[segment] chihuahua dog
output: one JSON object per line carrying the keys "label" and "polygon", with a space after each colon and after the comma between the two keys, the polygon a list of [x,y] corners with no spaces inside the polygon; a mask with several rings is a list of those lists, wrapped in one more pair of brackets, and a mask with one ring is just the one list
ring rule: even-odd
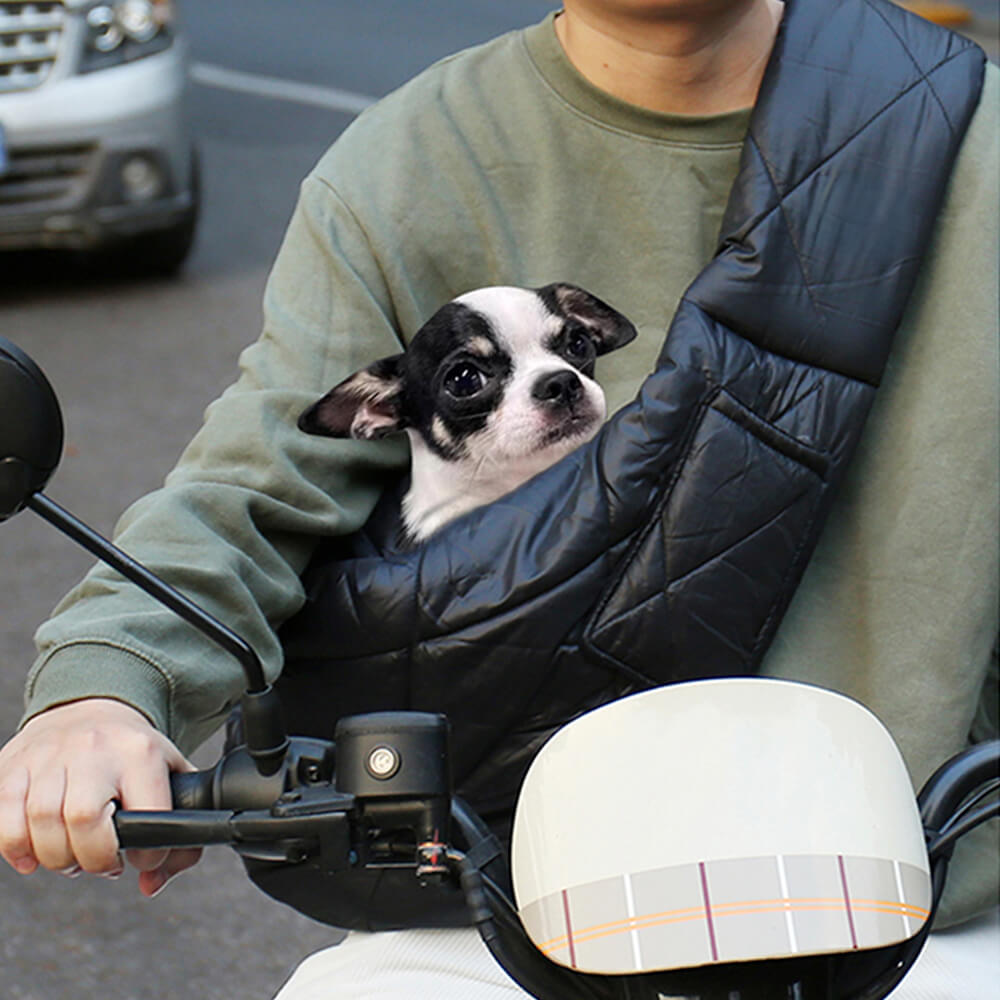
{"label": "chihuahua dog", "polygon": [[488,287],[469,292],[444,305],[414,335],[405,352],[377,361],[333,388],[301,416],[298,427],[310,433],[370,440],[405,430],[411,443],[411,482],[402,502],[405,540],[419,542],[457,516],[508,493],[595,435],[606,415],[605,395],[594,379],[595,359],[630,342],[637,335],[633,324],[610,306],[577,286],[559,283],[532,290],[513,287]]}

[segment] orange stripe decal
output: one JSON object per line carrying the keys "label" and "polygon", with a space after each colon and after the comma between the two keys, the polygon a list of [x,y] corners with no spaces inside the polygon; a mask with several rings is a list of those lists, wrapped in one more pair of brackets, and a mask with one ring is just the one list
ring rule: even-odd
{"label": "orange stripe decal", "polygon": [[[572,940],[564,934],[536,945],[543,953],[548,954],[578,944],[636,930],[706,919],[703,906],[638,915],[622,920],[572,929]],[[729,903],[712,903],[713,918],[720,919],[724,917],[777,912],[843,911],[845,901],[837,897],[752,900]],[[925,920],[931,914],[928,909],[896,901],[872,899],[854,899],[851,906],[855,912],[891,913]]]}

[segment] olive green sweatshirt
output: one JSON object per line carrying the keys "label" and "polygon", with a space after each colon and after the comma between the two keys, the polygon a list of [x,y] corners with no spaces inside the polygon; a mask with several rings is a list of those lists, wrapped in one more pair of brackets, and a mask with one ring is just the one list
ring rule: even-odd
{"label": "olive green sweatshirt", "polygon": [[[311,437],[296,430],[297,415],[327,389],[374,359],[395,352],[443,302],[474,287],[497,284],[537,286],[560,279],[584,286],[628,315],[641,331],[637,342],[600,360],[598,372],[612,410],[629,401],[654,362],[679,297],[712,255],[750,111],[705,118],[664,115],[630,106],[597,90],[575,71],[559,46],[551,19],[445,60],[358,117],[307,178],[267,287],[263,335],[243,354],[238,381],[208,409],[204,424],[160,490],[132,506],[118,526],[117,542],[248,638],[273,678],[282,668],[275,628],[302,605],[300,574],[320,536],[353,531],[364,522],[387,479],[406,466],[404,441],[358,442]],[[998,385],[998,72],[990,66],[982,101],[957,162],[945,205],[860,448],[825,532],[764,666],[767,673],[830,686],[862,700],[885,722],[901,746],[916,785],[967,740],[997,635]],[[188,751],[217,727],[243,686],[235,662],[108,570],[96,569],[69,595],[37,634],[40,654],[27,683],[27,715],[84,696],[110,696],[134,705]],[[986,855],[959,884],[962,913],[995,897],[995,859]]]}

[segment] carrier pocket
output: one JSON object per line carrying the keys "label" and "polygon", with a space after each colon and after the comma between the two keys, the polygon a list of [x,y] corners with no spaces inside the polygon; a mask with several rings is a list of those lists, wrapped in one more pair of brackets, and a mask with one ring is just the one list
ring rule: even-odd
{"label": "carrier pocket", "polygon": [[[764,649],[796,585],[812,546],[813,524],[826,490],[827,457],[761,418],[721,388],[704,405],[684,455],[645,527],[638,533],[584,629],[584,647],[589,655],[645,684],[658,685],[691,678],[755,672]],[[663,637],[658,644],[641,639],[645,634]]]}

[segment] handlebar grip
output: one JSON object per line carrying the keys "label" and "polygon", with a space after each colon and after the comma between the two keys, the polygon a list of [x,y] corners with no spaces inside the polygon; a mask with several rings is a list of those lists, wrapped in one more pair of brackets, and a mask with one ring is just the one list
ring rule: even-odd
{"label": "handlebar grip", "polygon": [[167,812],[145,811],[121,811],[116,813],[113,819],[120,846],[124,848],[160,849],[233,843],[232,813],[224,811],[181,811]]}
{"label": "handlebar grip", "polygon": [[185,772],[173,772],[170,776],[170,784],[174,810],[212,810],[216,807],[214,791],[215,768],[203,771]]}

